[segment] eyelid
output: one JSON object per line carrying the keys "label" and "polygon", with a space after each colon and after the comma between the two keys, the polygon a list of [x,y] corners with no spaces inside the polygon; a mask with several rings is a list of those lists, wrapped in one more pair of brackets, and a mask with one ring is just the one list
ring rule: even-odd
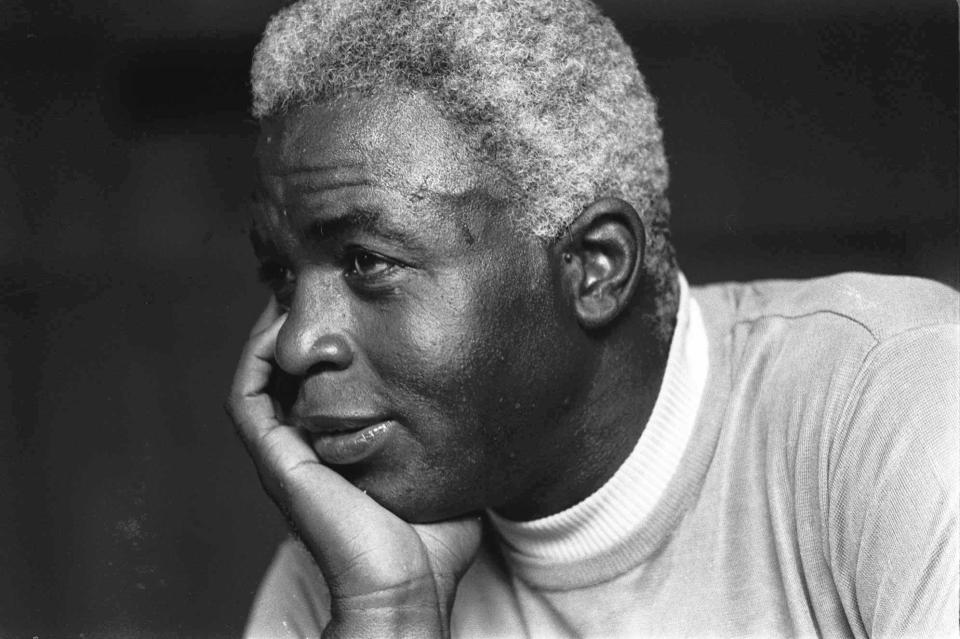
{"label": "eyelid", "polygon": [[402,266],[409,266],[409,264],[402,259],[385,253],[381,251],[365,245],[353,244],[348,244],[343,247],[341,255],[344,261],[348,261],[353,259],[359,255],[369,255],[381,260]]}
{"label": "eyelid", "polygon": [[[379,279],[388,277],[399,269],[407,268],[409,266],[403,261],[363,247],[348,247],[345,251],[343,256],[344,268],[344,274],[347,279],[369,282],[374,282]],[[358,258],[363,256],[368,256],[386,264],[388,267],[377,273],[369,274],[364,274],[357,272],[355,268]]]}

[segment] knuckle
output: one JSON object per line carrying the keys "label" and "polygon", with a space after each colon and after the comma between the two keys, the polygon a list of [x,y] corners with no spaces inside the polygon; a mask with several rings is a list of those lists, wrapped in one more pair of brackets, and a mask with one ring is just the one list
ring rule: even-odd
{"label": "knuckle", "polygon": [[317,460],[304,459],[296,462],[286,468],[283,472],[284,476],[288,481],[292,490],[299,490],[305,488],[308,482],[307,480],[312,479],[316,470],[320,465]]}
{"label": "knuckle", "polygon": [[258,447],[263,451],[268,459],[277,456],[278,450],[282,443],[278,438],[279,431],[275,428],[270,428],[261,433],[257,436],[256,443]]}

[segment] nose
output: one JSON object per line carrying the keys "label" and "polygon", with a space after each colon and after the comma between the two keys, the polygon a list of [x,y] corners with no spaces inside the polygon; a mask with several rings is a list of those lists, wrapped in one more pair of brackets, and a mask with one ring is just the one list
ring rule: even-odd
{"label": "nose", "polygon": [[305,376],[310,370],[344,370],[350,367],[354,358],[354,347],[347,331],[349,315],[345,300],[328,286],[324,286],[319,278],[300,277],[288,315],[278,335],[275,353],[276,361],[281,369],[292,376]]}

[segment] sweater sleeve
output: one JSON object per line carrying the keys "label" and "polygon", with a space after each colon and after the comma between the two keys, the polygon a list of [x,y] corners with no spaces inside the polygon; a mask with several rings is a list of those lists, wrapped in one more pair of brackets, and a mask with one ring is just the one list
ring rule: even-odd
{"label": "sweater sleeve", "polygon": [[830,453],[832,470],[828,490],[826,551],[850,627],[860,637],[957,637],[960,612],[960,558],[958,554],[958,524],[960,469],[960,401],[960,362],[960,329],[955,325],[940,325],[914,329],[880,342],[865,359],[844,411],[843,427]]}
{"label": "sweater sleeve", "polygon": [[319,638],[329,619],[329,595],[321,574],[307,550],[296,539],[288,539],[281,544],[261,583],[250,613],[244,635],[245,639],[294,639]]}

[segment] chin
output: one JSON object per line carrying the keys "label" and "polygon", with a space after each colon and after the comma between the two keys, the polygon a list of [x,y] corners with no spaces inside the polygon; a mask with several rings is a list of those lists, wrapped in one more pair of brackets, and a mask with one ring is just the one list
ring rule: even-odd
{"label": "chin", "polygon": [[414,478],[388,471],[371,471],[356,467],[338,469],[345,478],[391,512],[408,523],[430,523],[454,518],[484,509],[482,504],[472,505],[467,500],[457,499],[457,489],[447,483],[425,478]]}

